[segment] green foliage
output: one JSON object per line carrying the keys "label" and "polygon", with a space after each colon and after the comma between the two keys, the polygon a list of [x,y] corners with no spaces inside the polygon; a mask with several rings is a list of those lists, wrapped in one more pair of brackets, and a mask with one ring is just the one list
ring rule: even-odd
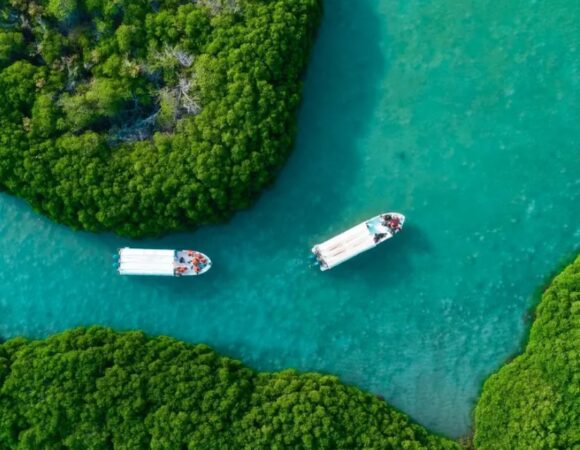
{"label": "green foliage", "polygon": [[59,20],[63,21],[65,20],[74,14],[78,7],[77,0],[48,0],[48,4],[47,8],[48,12]]}
{"label": "green foliage", "polygon": [[21,55],[24,50],[25,46],[25,42],[22,33],[4,30],[0,29],[0,67],[9,62],[12,58],[16,58]]}
{"label": "green foliage", "polygon": [[490,377],[486,382],[476,410],[476,422],[475,445],[480,450],[510,449],[571,449],[580,446],[580,256],[575,262],[554,279],[550,287],[546,290],[538,307],[525,352]]}
{"label": "green foliage", "polygon": [[72,131],[78,131],[92,127],[106,119],[113,119],[118,115],[124,105],[128,103],[130,99],[130,92],[126,90],[122,83],[116,80],[110,79],[95,79],[90,85],[86,86],[81,89],[77,89],[77,94],[73,96],[64,95],[61,100],[61,105],[66,117],[66,121]]}
{"label": "green foliage", "polygon": [[73,329],[40,341],[10,340],[0,346],[0,447],[26,449],[105,449],[114,448],[137,449],[149,448],[158,449],[244,449],[298,448],[457,449],[456,444],[433,435],[375,397],[342,384],[334,377],[311,373],[301,374],[291,371],[276,373],[256,373],[234,360],[220,356],[204,345],[191,345],[164,337],[149,339],[140,332],[116,333],[107,328]]}
{"label": "green foliage", "polygon": [[[245,207],[270,182],[291,150],[295,126],[294,112],[301,92],[301,76],[321,13],[321,0],[127,0],[37,0],[33,2],[11,0],[0,5],[0,188],[22,197],[51,218],[73,227],[94,231],[109,230],[129,236],[151,235],[225,220],[236,210]],[[75,152],[75,139],[89,147]]]}

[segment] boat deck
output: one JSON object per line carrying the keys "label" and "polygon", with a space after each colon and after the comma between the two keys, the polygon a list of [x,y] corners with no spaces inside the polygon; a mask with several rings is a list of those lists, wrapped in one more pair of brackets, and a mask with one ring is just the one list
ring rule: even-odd
{"label": "boat deck", "polygon": [[373,234],[369,230],[366,224],[362,223],[315,247],[315,252],[324,269],[329,269],[375,246]]}
{"label": "boat deck", "polygon": [[184,250],[182,251],[177,251],[175,258],[175,267],[176,275],[181,276],[195,276],[203,273],[211,268],[211,261],[204,255],[198,252],[188,251]]}

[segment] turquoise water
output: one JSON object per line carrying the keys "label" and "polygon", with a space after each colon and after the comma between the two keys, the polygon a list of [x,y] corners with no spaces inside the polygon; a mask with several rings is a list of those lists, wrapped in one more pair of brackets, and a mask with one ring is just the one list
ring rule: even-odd
{"label": "turquoise water", "polygon": [[[100,323],[122,329],[139,328],[196,342],[203,341],[260,369],[271,370],[289,367],[335,373],[345,380],[381,395],[426,426],[451,436],[463,435],[470,427],[472,409],[481,381],[519,347],[526,325],[523,319],[536,294],[556,268],[578,251],[580,239],[580,103],[579,36],[580,6],[572,2],[496,2],[327,0],[325,18],[307,77],[295,152],[275,185],[256,204],[225,225],[138,243],[112,236],[71,232],[31,212],[22,201],[0,195],[0,336],[42,336],[75,325]],[[310,246],[382,211],[397,210],[407,214],[406,230],[392,241],[325,274],[307,265]],[[124,245],[166,248],[196,248],[212,256],[214,269],[199,279],[120,278],[112,271],[111,254]]]}

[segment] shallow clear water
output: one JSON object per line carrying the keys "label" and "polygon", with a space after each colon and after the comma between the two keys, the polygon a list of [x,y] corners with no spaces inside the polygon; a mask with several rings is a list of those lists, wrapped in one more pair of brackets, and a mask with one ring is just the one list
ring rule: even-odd
{"label": "shallow clear water", "polygon": [[[100,323],[122,329],[141,328],[152,334],[164,333],[193,342],[203,341],[260,369],[272,370],[287,367],[336,373],[344,380],[380,394],[429,428],[455,437],[468,431],[472,409],[481,381],[518,348],[526,327],[524,317],[536,294],[556,268],[578,251],[580,239],[580,134],[579,7],[575,2],[498,2],[327,0],[325,18],[307,77],[296,149],[275,186],[253,207],[226,225],[139,243],[111,236],[76,233],[33,214],[22,201],[0,195],[0,336],[42,336],[75,325]],[[310,246],[380,212],[397,209],[408,216],[406,228],[395,240],[325,274],[309,266],[308,253]],[[198,248],[213,257],[214,269],[199,279],[120,278],[111,267],[111,254],[124,245],[166,248]]]}

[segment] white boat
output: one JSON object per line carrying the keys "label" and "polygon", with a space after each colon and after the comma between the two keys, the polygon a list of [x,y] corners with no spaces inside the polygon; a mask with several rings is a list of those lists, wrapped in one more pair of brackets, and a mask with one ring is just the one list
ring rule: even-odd
{"label": "white boat", "polygon": [[190,250],[171,250],[139,249],[126,247],[118,250],[118,260],[115,264],[120,275],[126,275],[176,276],[195,276],[200,275],[208,271],[212,265],[210,258],[201,252]]}
{"label": "white boat", "polygon": [[400,231],[401,231],[405,221],[405,216],[399,213],[393,212],[376,216],[320,244],[315,245],[311,251],[316,257],[322,271],[330,269],[370,249],[391,238]]}

